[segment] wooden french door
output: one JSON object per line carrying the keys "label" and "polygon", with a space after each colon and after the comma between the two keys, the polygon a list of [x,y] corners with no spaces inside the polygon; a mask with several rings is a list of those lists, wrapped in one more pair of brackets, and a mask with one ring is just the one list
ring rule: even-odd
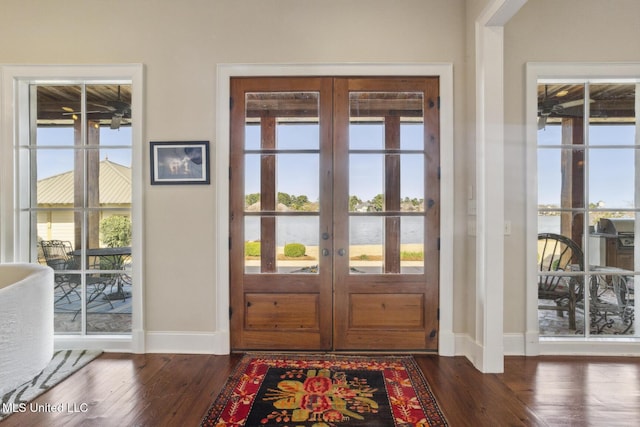
{"label": "wooden french door", "polygon": [[233,78],[231,82],[230,255],[231,338],[232,350],[438,350],[439,222],[440,200],[439,167],[439,86],[438,77],[380,78]]}

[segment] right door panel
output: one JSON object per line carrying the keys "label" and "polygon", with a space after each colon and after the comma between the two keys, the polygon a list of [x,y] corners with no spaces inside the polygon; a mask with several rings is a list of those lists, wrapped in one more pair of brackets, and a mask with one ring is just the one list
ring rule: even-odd
{"label": "right door panel", "polygon": [[439,83],[437,78],[338,78],[334,82],[334,347],[338,350],[360,349],[367,350],[438,350],[439,222],[440,193],[439,172]]}

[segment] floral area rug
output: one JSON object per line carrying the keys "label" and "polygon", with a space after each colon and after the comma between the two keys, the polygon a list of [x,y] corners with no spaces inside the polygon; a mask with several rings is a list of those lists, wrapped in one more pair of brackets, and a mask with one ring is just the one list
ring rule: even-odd
{"label": "floral area rug", "polygon": [[444,426],[448,425],[431,391],[415,361],[412,356],[370,357],[333,355],[246,354],[238,364],[202,422],[201,426],[290,427],[338,427],[355,426],[378,427],[405,427]]}

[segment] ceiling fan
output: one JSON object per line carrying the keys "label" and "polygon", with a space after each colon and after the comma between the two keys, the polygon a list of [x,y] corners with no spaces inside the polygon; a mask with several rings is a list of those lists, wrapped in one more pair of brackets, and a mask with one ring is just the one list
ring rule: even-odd
{"label": "ceiling fan", "polygon": [[564,114],[571,115],[566,110],[579,106],[584,104],[584,99],[579,99],[571,101],[563,102],[557,99],[549,98],[547,85],[545,85],[545,91],[544,98],[538,104],[538,119],[537,117],[538,130],[541,130],[545,128],[548,117],[553,114],[556,115],[560,115]]}
{"label": "ceiling fan", "polygon": [[[85,112],[88,114],[107,113],[111,113],[112,117],[111,116],[110,129],[118,130],[123,123],[123,119],[131,118],[131,108],[130,104],[122,100],[121,95],[121,87],[118,85],[118,100],[110,100],[106,101],[106,104],[100,104],[96,103],[92,104],[106,109],[104,110],[94,110]],[[73,115],[75,120],[80,112],[76,112],[72,108],[63,106],[62,108],[65,112],[62,115]]]}
{"label": "ceiling fan", "polygon": [[114,101],[107,101],[107,108],[109,108],[113,111],[113,115],[111,120],[110,129],[119,129],[122,122],[123,118],[131,118],[131,107],[129,103],[122,101],[121,96],[121,88],[122,87],[118,86],[118,99]]}

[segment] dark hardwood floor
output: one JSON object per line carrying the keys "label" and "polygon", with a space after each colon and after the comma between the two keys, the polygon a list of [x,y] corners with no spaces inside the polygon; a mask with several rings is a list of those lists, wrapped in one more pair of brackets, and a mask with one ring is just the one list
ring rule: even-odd
{"label": "dark hardwood floor", "polygon": [[[417,360],[451,426],[636,426],[640,417],[640,358],[506,357],[504,374],[481,374],[463,357],[441,357],[429,355],[416,355]],[[75,374],[35,400],[36,404],[65,405],[81,412],[37,412],[15,413],[0,423],[1,427],[20,426],[198,426],[240,356],[236,354],[227,356],[162,354],[137,355],[105,353]]]}

